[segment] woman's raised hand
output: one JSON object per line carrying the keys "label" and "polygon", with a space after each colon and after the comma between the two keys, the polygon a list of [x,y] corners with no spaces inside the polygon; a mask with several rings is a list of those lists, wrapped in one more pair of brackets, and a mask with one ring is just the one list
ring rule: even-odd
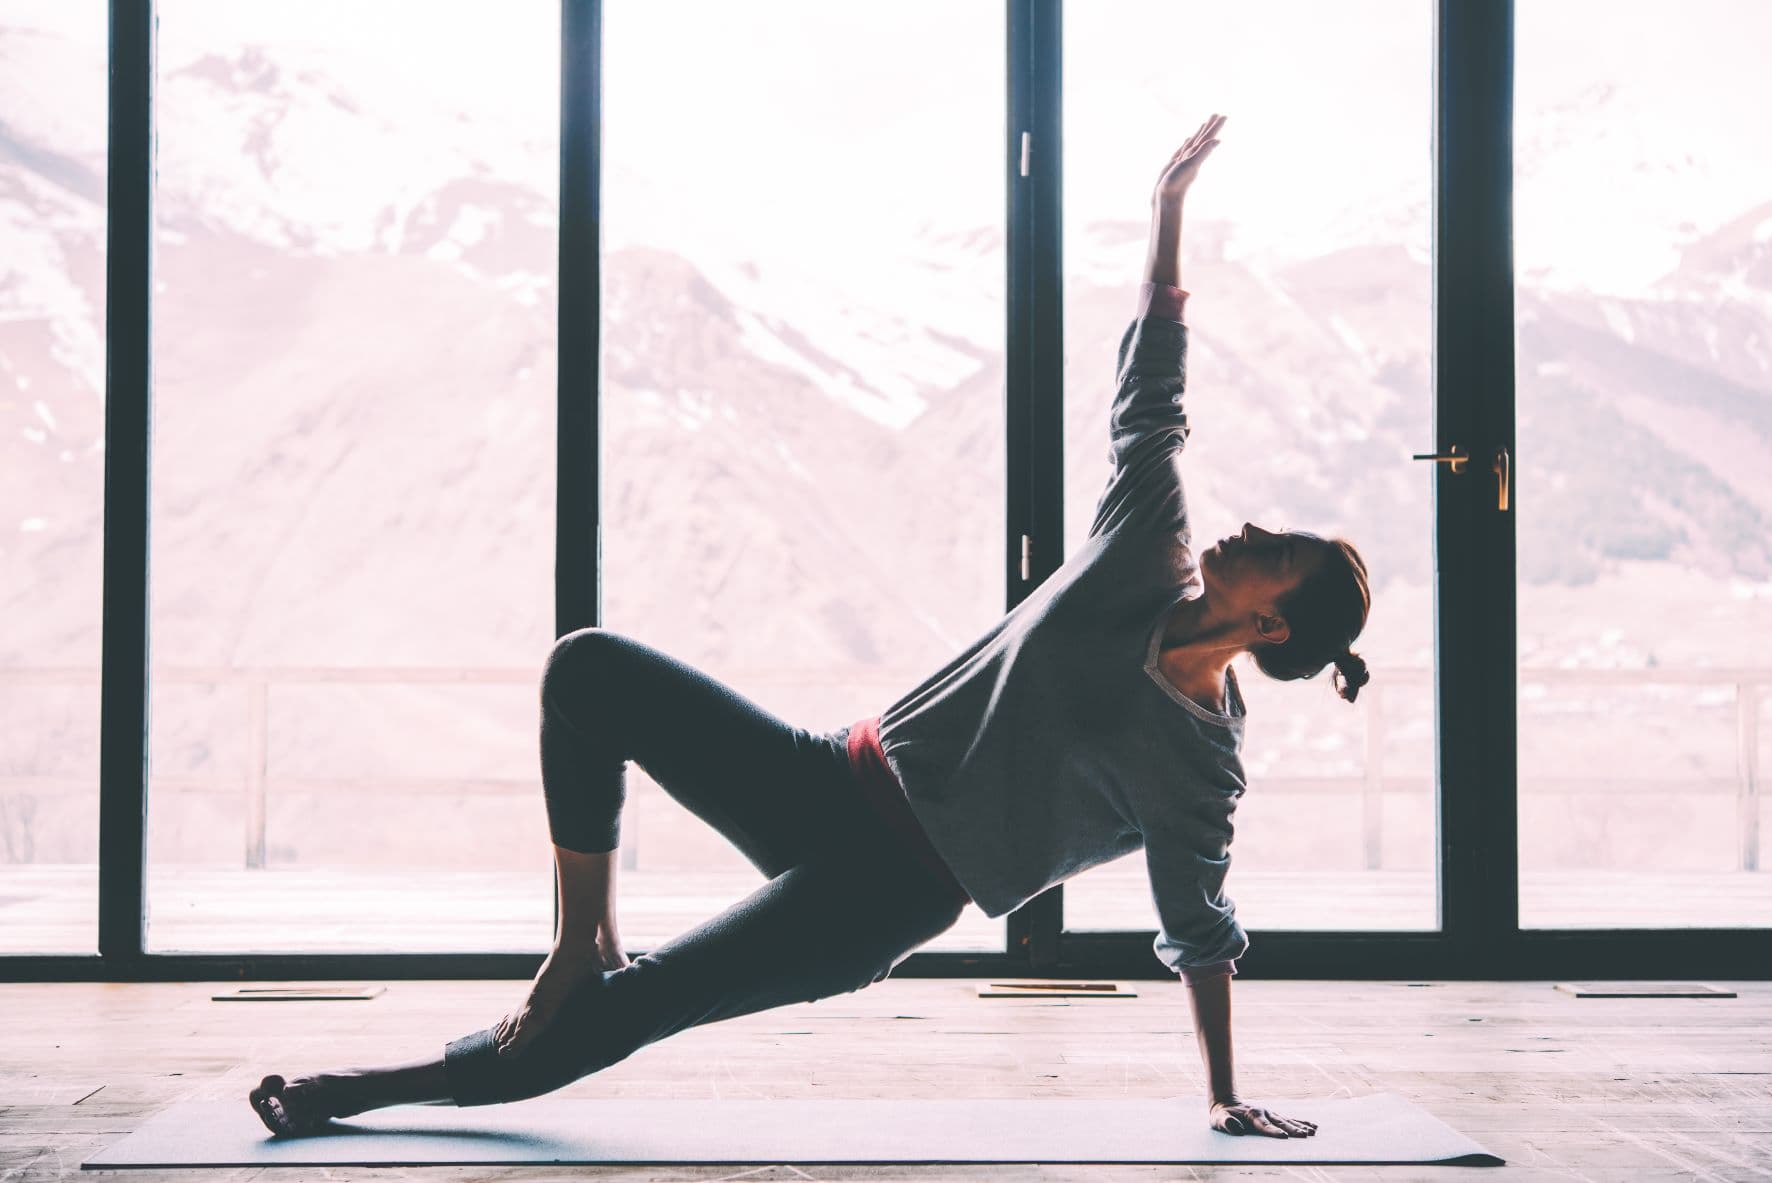
{"label": "woman's raised hand", "polygon": [[1198,173],[1202,163],[1219,143],[1215,137],[1225,121],[1225,117],[1215,113],[1181,146],[1165,165],[1152,197],[1153,205],[1180,203]]}

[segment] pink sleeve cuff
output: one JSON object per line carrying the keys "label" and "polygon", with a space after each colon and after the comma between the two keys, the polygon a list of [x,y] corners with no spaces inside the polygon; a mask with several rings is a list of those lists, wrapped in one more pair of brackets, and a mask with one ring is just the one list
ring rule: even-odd
{"label": "pink sleeve cuff", "polygon": [[1147,282],[1141,285],[1136,318],[1154,317],[1185,324],[1184,313],[1188,292],[1172,285]]}
{"label": "pink sleeve cuff", "polygon": [[1199,966],[1183,966],[1180,971],[1183,980],[1190,987],[1199,981],[1218,976],[1236,976],[1235,960],[1231,959]]}

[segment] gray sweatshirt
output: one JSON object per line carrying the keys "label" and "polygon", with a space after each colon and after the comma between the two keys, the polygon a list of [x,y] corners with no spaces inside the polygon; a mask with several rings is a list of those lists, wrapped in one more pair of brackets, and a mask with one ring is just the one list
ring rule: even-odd
{"label": "gray sweatshirt", "polygon": [[1088,537],[1057,571],[970,647],[881,713],[880,745],[928,837],[976,904],[990,917],[1003,916],[1055,883],[1143,847],[1160,930],[1152,948],[1177,973],[1241,956],[1249,942],[1223,889],[1235,807],[1246,786],[1240,756],[1245,710],[1233,671],[1226,669],[1228,716],[1186,698],[1163,677],[1156,663],[1167,618],[1175,604],[1202,593],[1181,477],[1182,451],[1190,429],[1182,406],[1188,328],[1177,321],[1143,314],[1129,325],[1121,341],[1110,424],[1110,476]]}

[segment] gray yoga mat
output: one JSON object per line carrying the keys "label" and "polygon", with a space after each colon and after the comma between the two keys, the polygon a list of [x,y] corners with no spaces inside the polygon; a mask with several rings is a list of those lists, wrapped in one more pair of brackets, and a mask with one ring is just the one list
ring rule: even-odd
{"label": "gray yoga mat", "polygon": [[1438,1163],[1499,1164],[1503,1161],[1425,1111],[1392,1093],[1347,1099],[1278,1101],[1270,1106],[1282,1114],[1319,1122],[1319,1133],[1303,1140],[1221,1134],[1207,1127],[1203,1104],[1194,1100],[573,1100],[542,1098],[501,1106],[403,1105],[336,1121],[330,1133],[291,1139],[273,1137],[245,1102],[193,1101],[177,1102],[83,1163],[82,1168],[315,1165],[359,1166],[557,1164],[1004,1163]]}

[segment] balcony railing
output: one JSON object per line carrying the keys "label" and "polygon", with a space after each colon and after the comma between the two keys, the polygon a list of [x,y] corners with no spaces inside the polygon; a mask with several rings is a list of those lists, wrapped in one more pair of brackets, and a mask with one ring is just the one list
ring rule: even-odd
{"label": "balcony railing", "polygon": [[[537,684],[539,670],[510,668],[288,667],[163,667],[153,671],[158,685],[199,685],[237,688],[244,703],[245,757],[238,781],[242,788],[244,867],[266,866],[266,804],[271,782],[268,765],[271,690],[276,687],[346,684],[388,686]],[[1606,670],[1545,668],[1521,670],[1520,682],[1561,686],[1695,686],[1732,688],[1736,721],[1735,776],[1680,777],[1691,791],[1736,795],[1736,870],[1760,870],[1759,738],[1761,702],[1772,675],[1769,669]],[[1394,693],[1422,694],[1431,688],[1431,671],[1424,668],[1388,668],[1382,681],[1371,682],[1360,694],[1364,732],[1364,766],[1361,776],[1261,777],[1260,784],[1276,791],[1358,791],[1361,797],[1364,864],[1369,871],[1382,868],[1385,794],[1421,787],[1421,777],[1388,776],[1385,767],[1387,702]],[[280,789],[339,792],[430,791],[460,795],[504,795],[534,791],[538,777],[528,776],[441,779],[392,776],[278,779]],[[1532,777],[1533,793],[1627,792],[1637,780],[1645,792],[1665,792],[1664,777]],[[0,668],[0,687],[98,685],[99,671],[93,668]],[[95,792],[92,777],[0,776],[0,791]],[[814,685],[829,678],[830,671],[787,671],[778,668],[731,673],[736,683],[749,687],[770,684]],[[154,775],[154,784],[168,790],[225,788],[234,778]],[[637,868],[641,838],[631,819],[624,818],[621,864],[625,870]],[[918,679],[920,674],[879,675],[881,701]]]}

